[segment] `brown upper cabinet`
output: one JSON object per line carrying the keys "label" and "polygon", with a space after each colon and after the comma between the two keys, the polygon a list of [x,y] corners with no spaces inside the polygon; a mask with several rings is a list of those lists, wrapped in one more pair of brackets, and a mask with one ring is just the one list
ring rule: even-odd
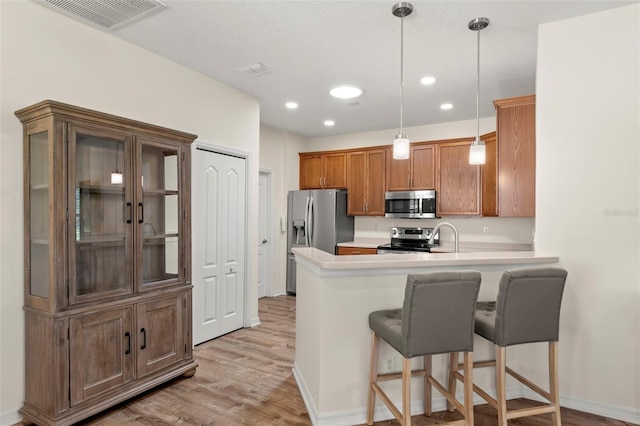
{"label": "brown upper cabinet", "polygon": [[[486,145],[486,163],[481,166],[468,165],[469,147],[474,138],[419,142],[411,144],[410,158],[406,160],[392,160],[392,146],[381,146],[365,149],[304,153],[300,153],[300,189],[337,188],[347,188],[349,192],[349,215],[384,215],[384,191],[390,191],[435,189],[437,193],[437,216],[472,216],[535,217],[535,94],[519,97],[493,101],[497,111],[497,131],[480,136]],[[383,156],[385,161],[382,165],[378,162]]]}
{"label": "brown upper cabinet", "polygon": [[386,181],[386,169],[387,163],[386,159],[388,150],[384,148],[379,149],[361,150],[347,153],[347,163],[348,211],[348,215],[384,216],[384,197]]}
{"label": "brown upper cabinet", "polygon": [[450,216],[454,215],[473,216],[480,215],[480,165],[469,165],[469,148],[472,138],[466,138],[438,143],[437,180],[437,205],[436,210],[438,216]]}
{"label": "brown upper cabinet", "polygon": [[390,147],[387,155],[388,159],[387,174],[387,190],[391,191],[402,190],[431,190],[436,188],[436,146],[433,144],[418,143],[411,145],[410,158],[405,160],[394,160],[392,156],[392,149]]}
{"label": "brown upper cabinet", "polygon": [[497,202],[495,214],[502,217],[535,217],[535,170],[536,166],[535,157],[535,143],[536,139],[535,124],[535,95],[525,96],[493,101],[497,111]]}
{"label": "brown upper cabinet", "polygon": [[328,152],[324,153],[300,153],[300,189],[342,189],[347,187],[346,158],[346,153],[342,152]]}

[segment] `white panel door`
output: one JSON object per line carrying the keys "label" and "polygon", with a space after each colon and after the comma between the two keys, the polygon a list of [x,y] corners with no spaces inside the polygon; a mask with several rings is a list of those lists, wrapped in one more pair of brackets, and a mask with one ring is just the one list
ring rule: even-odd
{"label": "white panel door", "polygon": [[193,275],[193,334],[194,344],[201,343],[242,327],[244,315],[245,264],[246,164],[244,159],[232,156],[197,149],[193,158],[194,165],[192,181],[193,233],[192,237]]}

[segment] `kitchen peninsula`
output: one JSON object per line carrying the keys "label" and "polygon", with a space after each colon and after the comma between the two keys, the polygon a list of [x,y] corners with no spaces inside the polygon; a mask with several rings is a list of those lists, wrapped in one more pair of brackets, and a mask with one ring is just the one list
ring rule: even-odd
{"label": "kitchen peninsula", "polygon": [[[296,338],[296,351],[294,375],[314,425],[349,425],[365,423],[371,333],[368,326],[368,314],[376,310],[402,307],[407,274],[443,270],[479,270],[483,278],[478,300],[495,300],[500,276],[505,269],[554,265],[559,257],[528,251],[361,255],[336,256],[314,248],[293,249],[297,263]],[[400,356],[382,341],[380,357],[380,371],[400,371]],[[422,386],[416,378],[412,385],[412,414],[423,413]],[[510,352],[510,365],[517,370],[528,361],[527,349],[513,348]],[[474,355],[475,360],[487,359],[492,356],[488,342],[476,337]],[[433,370],[436,377],[444,381],[447,360],[441,355],[434,357]],[[476,371],[473,381],[491,390],[495,388],[488,371]],[[396,404],[402,396],[398,380],[382,384]],[[392,414],[381,405],[377,405],[375,413],[376,420],[393,418]],[[445,409],[444,400],[435,399],[433,403],[434,412]]]}

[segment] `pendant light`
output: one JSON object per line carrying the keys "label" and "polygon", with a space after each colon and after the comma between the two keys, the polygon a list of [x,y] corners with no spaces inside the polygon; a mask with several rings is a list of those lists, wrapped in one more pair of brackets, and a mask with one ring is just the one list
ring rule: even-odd
{"label": "pendant light", "polygon": [[412,4],[405,2],[401,2],[394,5],[392,9],[393,15],[401,18],[400,72],[400,131],[396,136],[393,143],[393,159],[408,159],[410,151],[410,142],[406,135],[403,132],[403,18],[411,14],[413,10]]}
{"label": "pendant light", "polygon": [[477,32],[477,92],[476,96],[477,126],[477,133],[476,138],[472,143],[470,148],[469,159],[469,164],[485,164],[486,152],[484,142],[480,139],[479,122],[479,102],[480,80],[480,31],[488,26],[490,21],[485,17],[480,17],[474,19],[469,22],[468,27],[471,30]]}

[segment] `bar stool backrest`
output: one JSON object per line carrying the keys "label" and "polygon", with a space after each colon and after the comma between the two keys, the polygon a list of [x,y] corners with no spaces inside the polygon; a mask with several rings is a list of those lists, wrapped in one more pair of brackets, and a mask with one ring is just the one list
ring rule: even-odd
{"label": "bar stool backrest", "polygon": [[402,312],[401,351],[406,358],[423,355],[454,352],[467,352],[473,350],[474,322],[477,298],[480,286],[481,276],[478,271],[444,271],[429,273],[408,275]]}
{"label": "bar stool backrest", "polygon": [[505,271],[501,278],[496,304],[495,335],[495,343],[500,346],[507,346],[516,344],[549,341],[558,341],[560,311],[563,292],[568,271],[560,268],[527,268],[523,269]]}

